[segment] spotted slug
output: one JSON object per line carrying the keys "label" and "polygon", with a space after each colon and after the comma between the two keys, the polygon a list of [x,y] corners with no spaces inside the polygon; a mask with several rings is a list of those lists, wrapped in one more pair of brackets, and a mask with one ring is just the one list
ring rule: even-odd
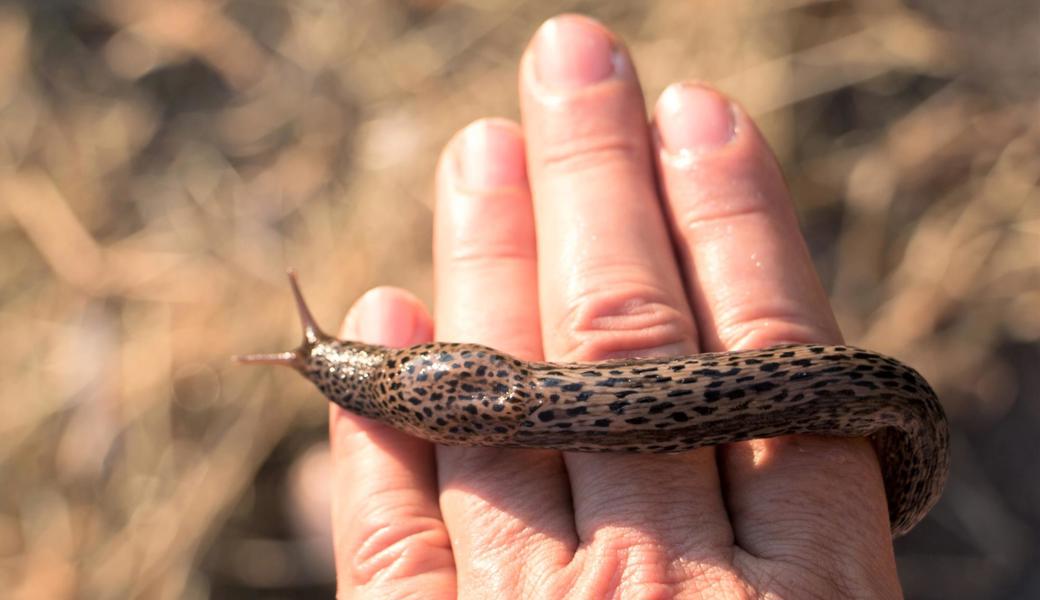
{"label": "spotted slug", "polygon": [[477,344],[430,343],[399,349],[336,339],[320,331],[303,299],[294,273],[290,273],[290,282],[304,330],[303,344],[294,351],[235,357],[242,363],[286,365],[303,374],[331,401],[353,413],[385,423],[407,433],[439,444],[553,449],[584,452],[670,453],[754,439],[796,434],[871,438],[880,460],[893,536],[907,532],[930,510],[942,492],[949,466],[948,427],[945,414],[932,388],[914,369],[890,357],[847,346],[791,345],[752,350],[663,358],[638,358],[589,363],[528,362]]}

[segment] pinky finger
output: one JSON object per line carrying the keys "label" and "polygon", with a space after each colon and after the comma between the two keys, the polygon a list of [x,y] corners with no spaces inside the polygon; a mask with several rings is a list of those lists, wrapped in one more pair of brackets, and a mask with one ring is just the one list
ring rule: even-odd
{"label": "pinky finger", "polygon": [[[433,448],[427,443],[370,420],[352,415],[334,405],[330,405],[330,431],[332,462],[332,523],[339,597],[408,598],[455,598],[455,568],[449,538],[440,514]],[[342,333],[345,338],[389,346],[404,346],[431,341],[433,328],[431,318],[419,301],[405,291],[392,288],[377,288],[364,295],[349,312]]]}

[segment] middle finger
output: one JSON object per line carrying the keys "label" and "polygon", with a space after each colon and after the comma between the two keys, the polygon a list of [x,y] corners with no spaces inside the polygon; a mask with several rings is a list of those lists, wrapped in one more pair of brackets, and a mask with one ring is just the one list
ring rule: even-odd
{"label": "middle finger", "polygon": [[[656,192],[642,95],[631,62],[618,41],[598,23],[582,17],[564,15],[543,25],[521,62],[521,96],[538,240],[540,305],[545,353],[549,360],[592,361],[615,357],[691,354],[697,351],[696,331]],[[600,551],[617,552],[617,541],[629,548],[621,553],[642,570],[648,564],[663,565],[682,557],[653,555],[668,547],[703,556],[706,548],[724,548],[731,542],[712,449],[681,454],[653,456],[566,454],[579,539],[608,542],[589,545],[597,563]],[[607,560],[619,572],[627,566]],[[650,577],[675,575],[658,571]],[[636,548],[652,553],[627,552]]]}

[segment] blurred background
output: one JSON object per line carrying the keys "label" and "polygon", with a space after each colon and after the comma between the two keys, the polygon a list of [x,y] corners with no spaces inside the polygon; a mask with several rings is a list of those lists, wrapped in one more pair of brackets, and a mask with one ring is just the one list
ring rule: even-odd
{"label": "blurred background", "polygon": [[789,178],[807,237],[849,342],[894,355],[918,367],[935,384],[954,423],[954,469],[945,497],[926,521],[896,545],[908,598],[1040,598],[1040,475],[1040,104],[1040,10],[1034,0],[834,0],[794,0],[711,2],[350,0],[27,0],[0,3],[0,498],[0,590],[19,598],[321,598],[333,595],[323,501],[326,405],[302,379],[282,370],[235,367],[229,354],[291,348],[299,335],[283,272],[297,266],[313,310],[330,330],[361,291],[376,284],[405,285],[430,302],[431,176],[437,153],[453,132],[482,115],[517,118],[516,63],[527,40],[543,20],[561,11],[583,12],[602,20],[627,40],[650,102],[673,80],[705,79],[738,99],[759,119]]}

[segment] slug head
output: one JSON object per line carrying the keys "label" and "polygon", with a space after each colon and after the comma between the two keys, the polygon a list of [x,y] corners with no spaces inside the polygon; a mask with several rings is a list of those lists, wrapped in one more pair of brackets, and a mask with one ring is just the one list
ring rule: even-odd
{"label": "slug head", "polygon": [[295,301],[303,332],[303,342],[296,350],[269,354],[238,355],[233,357],[235,361],[244,364],[262,364],[287,366],[303,373],[316,346],[324,342],[333,341],[332,337],[323,332],[317,324],[304,299],[298,283],[298,278],[295,270],[289,270],[287,274]]}
{"label": "slug head", "polygon": [[385,357],[385,348],[354,342],[339,340],[323,332],[317,325],[302,296],[295,271],[289,270],[288,275],[303,331],[303,340],[300,346],[294,350],[279,353],[243,355],[233,357],[238,363],[288,366],[296,370],[317,386],[322,393],[331,401],[354,413],[369,417],[379,417],[378,409],[369,401],[372,378]]}

